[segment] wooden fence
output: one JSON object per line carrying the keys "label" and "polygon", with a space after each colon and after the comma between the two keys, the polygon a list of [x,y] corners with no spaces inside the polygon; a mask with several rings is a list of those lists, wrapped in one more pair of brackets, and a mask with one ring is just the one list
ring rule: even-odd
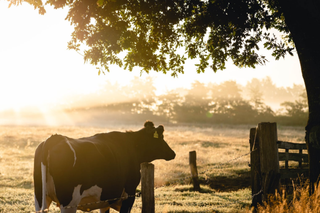
{"label": "wooden fence", "polygon": [[[147,162],[141,164],[141,186],[142,208],[142,213],[153,213],[155,212],[155,208],[154,187],[154,165],[151,163],[147,163]],[[198,175],[196,160],[196,151],[192,151],[190,152],[189,153],[189,162],[194,189],[196,191],[200,191],[200,186],[199,182]]]}
{"label": "wooden fence", "polygon": [[154,213],[155,211],[155,207],[154,188],[154,165],[151,163],[142,163],[141,166],[141,186],[142,206],[142,213]]}
{"label": "wooden fence", "polygon": [[[307,150],[307,147],[305,143],[303,144],[289,142],[281,141],[277,141],[279,152],[279,161],[284,161],[285,165],[283,169],[280,169],[281,179],[295,178],[296,177],[301,174],[307,174],[308,170],[306,167],[308,166],[308,154],[304,154],[302,150]],[[299,163],[297,167],[289,167],[289,161],[295,161]],[[299,153],[293,153],[289,151],[292,150],[299,150]],[[284,152],[280,152],[280,151],[284,149],[286,151]]]}
{"label": "wooden fence", "polygon": [[[250,161],[251,169],[252,191],[252,205],[255,206],[267,198],[268,194],[272,194],[279,189],[281,179],[295,178],[302,174],[306,175],[308,171],[308,154],[302,152],[307,149],[305,142],[302,144],[282,141],[278,141],[277,136],[277,127],[276,123],[259,123],[257,127],[250,129]],[[143,163],[141,166],[141,181],[142,203],[142,212],[155,213],[154,188],[154,166],[150,163]],[[189,154],[189,162],[194,189],[196,191],[200,191],[196,161],[196,152],[192,150]],[[290,161],[298,162],[296,167],[290,166]],[[284,161],[284,168],[280,168],[279,162]]]}
{"label": "wooden fence", "polygon": [[[277,136],[277,127],[276,123],[259,123],[257,127],[250,129],[250,148],[251,154],[250,159],[252,186],[252,205],[255,206],[267,198],[268,194],[271,194],[278,190],[280,185],[280,179],[295,178],[302,174],[306,175],[308,171],[307,167],[308,155],[302,152],[307,149],[306,144],[301,144],[289,142],[278,141]],[[289,165],[290,160],[298,162],[298,166],[294,167]],[[284,168],[280,168],[279,161],[284,161]],[[300,150],[294,153],[289,150]]]}

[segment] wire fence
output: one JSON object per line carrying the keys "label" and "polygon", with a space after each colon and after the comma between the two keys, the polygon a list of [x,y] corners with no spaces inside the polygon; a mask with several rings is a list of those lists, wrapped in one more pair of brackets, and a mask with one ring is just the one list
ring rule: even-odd
{"label": "wire fence", "polygon": [[[218,168],[221,169],[226,165],[230,163],[240,159],[251,154],[252,152],[256,151],[256,149],[242,155],[236,157],[232,159],[225,162],[220,163],[216,165],[212,166],[205,170],[197,173],[200,175],[202,175],[208,172]],[[185,176],[187,177],[181,178],[177,178],[173,180],[170,181],[170,185],[172,185],[183,182],[189,179],[190,180],[193,178],[189,175]],[[156,189],[161,188],[166,186],[164,185],[157,187],[154,188]]]}
{"label": "wire fence", "polygon": [[[257,151],[257,149],[254,149],[249,152],[236,157],[225,162],[220,163],[209,168],[205,170],[198,173],[198,174],[202,175],[208,172],[218,168],[221,169],[226,165],[236,161],[244,157],[249,155],[253,152]],[[190,180],[191,182],[192,177],[188,175],[184,178],[180,178],[173,181],[170,181],[170,183],[174,185],[174,184],[184,182],[187,180]],[[232,203],[236,204],[240,204],[242,205],[246,203],[244,200],[233,199],[227,198],[229,199],[225,199]],[[262,188],[258,193],[255,194],[250,198],[254,199],[254,197],[259,195],[259,194],[263,193],[263,192]],[[157,189],[165,187],[165,185],[157,187],[154,188]],[[216,194],[214,195],[219,197],[219,195]]]}
{"label": "wire fence", "polygon": [[[117,200],[126,199],[126,198],[121,197],[119,198],[115,198],[102,201],[100,201],[92,203],[87,203],[80,205],[71,206],[67,206],[63,207],[64,209],[75,208],[89,210],[91,206],[98,205],[104,203],[112,202]],[[250,154],[257,150],[252,150],[252,151],[236,157],[232,159],[222,163],[220,163],[217,165],[215,165],[201,172],[198,173],[200,174],[204,174],[208,172],[208,171],[212,171],[214,169],[221,168],[219,169],[223,168],[223,166],[240,159]],[[237,204],[244,204],[244,202],[243,200],[231,199],[228,198],[227,200],[232,203]],[[187,177],[181,179],[181,178],[175,180],[173,183],[180,183],[192,178],[191,176],[187,176]],[[134,195],[128,195],[128,197],[141,197],[141,192],[138,192]],[[254,195],[252,195],[252,199],[256,196],[262,193],[262,190],[259,190],[261,191]],[[161,188],[165,187],[165,185],[157,187],[155,187],[155,190]],[[218,197],[220,196],[216,194],[215,196],[219,196]]]}
{"label": "wire fence", "polygon": [[248,153],[242,155],[235,158],[222,163],[218,163],[220,164],[214,166],[209,169],[206,170],[202,172],[199,172],[199,174],[203,174],[211,170],[216,169],[217,169],[219,166],[221,170],[222,166],[228,164],[244,157],[251,154],[252,152],[256,151],[256,149],[252,151],[251,151]]}

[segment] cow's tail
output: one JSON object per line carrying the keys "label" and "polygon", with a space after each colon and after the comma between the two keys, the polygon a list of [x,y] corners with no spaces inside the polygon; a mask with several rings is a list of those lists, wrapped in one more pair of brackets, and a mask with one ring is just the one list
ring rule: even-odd
{"label": "cow's tail", "polygon": [[35,206],[36,212],[40,211],[40,205],[39,205],[42,201],[42,188],[41,165],[41,151],[43,144],[42,142],[37,148],[35,152],[34,161],[34,169],[33,173],[34,183],[34,192]]}
{"label": "cow's tail", "polygon": [[41,211],[45,211],[47,208],[46,197],[47,187],[46,189],[47,184],[45,183],[47,183],[46,176],[46,169],[47,169],[46,165],[42,162],[41,163],[41,169],[42,185],[42,206]]}
{"label": "cow's tail", "polygon": [[44,142],[41,143],[37,148],[35,153],[34,164],[34,179],[35,201],[35,206],[36,212],[46,212],[47,210],[46,196],[47,190],[46,184],[47,180],[47,176],[48,162],[47,163],[48,157],[48,151],[55,145],[61,141],[62,140],[60,140],[62,136],[58,135],[53,135]]}
{"label": "cow's tail", "polygon": [[37,148],[35,152],[34,163],[34,184],[35,204],[35,208],[36,212],[43,212],[46,205],[45,200],[46,202],[46,196],[45,198],[46,186],[46,180],[45,171],[46,173],[45,166],[43,169],[42,156],[42,149],[44,145],[43,141]]}

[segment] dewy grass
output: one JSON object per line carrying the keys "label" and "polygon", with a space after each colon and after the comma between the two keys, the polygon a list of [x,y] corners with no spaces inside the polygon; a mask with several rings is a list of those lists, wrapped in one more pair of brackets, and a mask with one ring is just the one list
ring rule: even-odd
{"label": "dewy grass", "polygon": [[[161,187],[156,189],[155,192],[156,212],[192,212],[196,213],[201,212],[237,212],[246,206],[250,205],[250,190],[248,189],[240,190],[235,193],[233,192],[217,192],[209,187],[207,186],[201,186],[200,192],[194,192],[191,185],[175,185],[177,186]],[[141,200],[135,203],[136,207],[134,211],[136,213],[141,212]]]}
{"label": "dewy grass", "polygon": [[[204,128],[189,126],[165,126],[165,139],[177,154],[176,158],[171,161],[158,160],[153,162],[155,166],[155,208],[157,213],[164,212],[237,212],[249,210],[251,202],[250,175],[250,168],[248,164],[251,155],[244,155],[249,153],[249,131],[252,126],[230,126],[218,125]],[[132,126],[121,125],[101,128],[67,127],[26,127],[4,126],[0,128],[0,213],[34,212],[33,177],[33,157],[36,146],[51,135],[57,133],[76,138],[92,135],[100,132],[135,130],[142,128],[142,126]],[[195,150],[197,153],[197,164],[201,187],[201,192],[193,192],[191,183],[189,161],[189,152]],[[304,133],[303,128],[289,128],[281,127],[281,131],[278,131],[279,139],[295,142],[302,138]],[[141,198],[137,197],[132,213],[141,212],[142,205]],[[52,203],[49,212],[58,213],[59,209]],[[99,213],[96,209],[93,213]]]}
{"label": "dewy grass", "polygon": [[[280,194],[276,192],[275,195],[271,195],[268,202],[264,202],[263,205],[257,208],[257,212],[262,213],[288,213],[286,212],[295,213],[316,213],[320,212],[320,187],[318,186],[315,187],[315,191],[310,197],[309,192],[309,187],[308,182],[302,186],[294,186],[293,193],[288,195],[284,189]],[[253,209],[248,209],[247,212],[254,212]]]}

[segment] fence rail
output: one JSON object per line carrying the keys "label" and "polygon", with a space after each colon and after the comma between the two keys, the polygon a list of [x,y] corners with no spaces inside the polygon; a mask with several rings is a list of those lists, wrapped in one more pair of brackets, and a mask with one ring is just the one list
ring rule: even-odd
{"label": "fence rail", "polygon": [[308,155],[306,154],[295,153],[291,153],[285,152],[287,153],[279,153],[279,161],[289,161],[308,162]]}
{"label": "fence rail", "polygon": [[[281,179],[295,178],[302,174],[306,175],[308,171],[307,167],[308,159],[308,154],[303,154],[303,150],[307,150],[307,148],[306,144],[295,143],[283,141],[277,141],[278,149],[285,149],[285,152],[279,152],[279,161],[284,161],[285,163],[285,167],[284,169],[280,169]],[[289,161],[294,161],[299,162],[299,164],[298,168],[289,168]],[[299,153],[290,153],[289,150],[299,150]]]}
{"label": "fence rail", "polygon": [[[275,190],[279,188],[280,179],[285,179],[286,183],[288,178],[295,178],[302,174],[307,174],[308,170],[307,168],[308,164],[308,154],[304,154],[303,151],[307,149],[306,144],[295,143],[283,141],[278,141],[277,136],[277,127],[276,123],[259,123],[257,127],[250,129],[250,150],[256,149],[259,151],[251,153],[251,164],[252,186],[252,195],[256,195],[258,196],[253,196],[252,205],[255,206],[267,198],[267,194],[274,192]],[[289,167],[289,161],[295,161],[299,163],[299,167]],[[279,161],[284,161],[285,164],[284,168],[280,168]],[[289,151],[295,149],[295,153]],[[298,154],[296,150],[299,150]]]}
{"label": "fence rail", "polygon": [[277,141],[278,147],[278,148],[285,149],[298,149],[296,150],[305,149],[306,151],[307,147],[306,144],[295,143],[283,141]]}

